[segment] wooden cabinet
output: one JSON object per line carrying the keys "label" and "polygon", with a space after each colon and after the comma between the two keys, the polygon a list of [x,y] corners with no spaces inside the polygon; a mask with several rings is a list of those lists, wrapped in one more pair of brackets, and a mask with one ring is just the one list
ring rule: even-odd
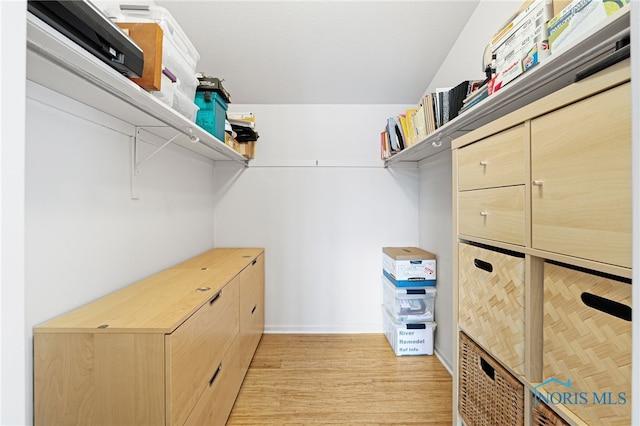
{"label": "wooden cabinet", "polygon": [[540,249],[631,268],[631,108],[630,82],[531,120],[532,214],[532,247]]}
{"label": "wooden cabinet", "polygon": [[[45,425],[94,425],[139,424],[152,425],[223,424],[230,412],[264,327],[264,253],[262,249],[246,249],[215,249],[182,263],[34,328],[34,423]],[[261,319],[243,320],[241,306],[251,303],[253,314]],[[243,336],[251,336],[250,343],[243,343]]]}
{"label": "wooden cabinet", "polygon": [[[531,425],[535,400],[545,391],[564,392],[563,383],[572,383],[570,391],[585,397],[576,402],[572,399],[543,401],[558,416],[571,425],[584,425],[599,421],[609,424],[628,424],[630,420],[629,394],[631,309],[629,281],[631,277],[631,112],[629,59],[627,59],[552,94],[461,137],[452,142],[455,241],[454,292],[458,325],[454,342],[459,343],[458,331],[463,331],[526,387],[537,392],[527,392],[524,425]],[[500,257],[491,253],[505,250],[516,253],[521,262],[517,267],[504,264],[489,271],[480,271],[473,266],[476,260],[493,265]],[[616,311],[629,311],[628,319],[621,319],[607,313],[613,304]],[[622,398],[611,402],[609,396],[621,394]],[[479,252],[478,245],[489,250]],[[458,371],[460,378],[468,372]],[[456,376],[456,389],[461,380]]]}

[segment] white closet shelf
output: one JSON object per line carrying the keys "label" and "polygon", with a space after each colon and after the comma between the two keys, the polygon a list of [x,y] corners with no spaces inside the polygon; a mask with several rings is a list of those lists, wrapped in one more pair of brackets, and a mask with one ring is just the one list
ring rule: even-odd
{"label": "white closet shelf", "polygon": [[174,143],[210,159],[218,161],[233,161],[247,166],[248,162],[246,158],[226,145],[196,124],[162,102],[118,72],[102,62],[97,58],[32,14],[27,13],[27,79],[60,93],[139,128],[141,127],[163,139],[168,140],[179,134]]}
{"label": "white closet shelf", "polygon": [[471,108],[418,142],[384,161],[385,167],[404,162],[415,162],[426,159],[443,151],[450,149],[452,140],[478,128],[573,83],[577,73],[602,59],[614,51],[616,42],[630,35],[630,4],[602,22],[580,41],[563,50],[544,59],[541,63],[477,105]]}

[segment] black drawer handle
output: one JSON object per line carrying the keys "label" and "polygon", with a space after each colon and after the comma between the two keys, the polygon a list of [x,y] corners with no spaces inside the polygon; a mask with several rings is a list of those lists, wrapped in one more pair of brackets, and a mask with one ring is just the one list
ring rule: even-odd
{"label": "black drawer handle", "polygon": [[220,290],[210,299],[209,304],[209,305],[213,305],[216,300],[218,300],[221,295],[222,290]]}
{"label": "black drawer handle", "polygon": [[254,305],[253,310],[252,308],[251,313],[252,315],[255,311],[257,307],[257,305]]}
{"label": "black drawer handle", "polygon": [[581,293],[581,301],[587,306],[629,322],[632,322],[632,308],[626,305],[588,292]]}
{"label": "black drawer handle", "polygon": [[495,380],[495,369],[486,361],[481,357],[480,360],[481,367],[487,376],[492,379],[490,380]]}
{"label": "black drawer handle", "polygon": [[212,386],[215,380],[220,372],[222,368],[222,363],[220,363],[217,369],[209,381],[209,386]]}
{"label": "black drawer handle", "polygon": [[490,273],[493,271],[493,267],[491,263],[478,259],[474,259],[474,264],[477,268],[481,269]]}
{"label": "black drawer handle", "polygon": [[252,266],[256,264],[257,263],[257,259],[254,259],[251,264]]}

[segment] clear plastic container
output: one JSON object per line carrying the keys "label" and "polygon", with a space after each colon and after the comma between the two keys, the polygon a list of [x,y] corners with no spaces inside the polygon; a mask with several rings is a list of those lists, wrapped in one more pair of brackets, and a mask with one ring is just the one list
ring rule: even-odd
{"label": "clear plastic container", "polygon": [[192,99],[188,98],[180,91],[176,91],[174,95],[173,101],[172,108],[184,116],[191,121],[195,122],[195,121],[199,108]]}
{"label": "clear plastic container", "polygon": [[161,78],[161,86],[159,91],[150,91],[151,94],[159,99],[164,103],[171,107],[173,103],[175,92],[176,94],[177,83],[172,82],[166,75],[162,74]]}
{"label": "clear plastic container", "polygon": [[433,287],[397,287],[390,282],[385,276],[382,276],[383,288],[383,297],[384,305],[388,312],[398,321],[434,321],[434,313],[436,289]]}
{"label": "clear plastic container", "polygon": [[385,335],[396,356],[419,355],[433,355],[434,332],[437,325],[436,322],[425,322],[407,323],[397,322],[389,312],[383,307],[383,329]]}
{"label": "clear plastic container", "polygon": [[163,30],[164,34],[172,40],[185,61],[195,74],[200,55],[175,19],[167,9],[162,7],[153,5],[143,1],[138,2],[139,4],[134,0],[129,2],[111,2],[107,3],[101,2],[97,4],[109,18],[117,22],[154,22],[160,25]]}

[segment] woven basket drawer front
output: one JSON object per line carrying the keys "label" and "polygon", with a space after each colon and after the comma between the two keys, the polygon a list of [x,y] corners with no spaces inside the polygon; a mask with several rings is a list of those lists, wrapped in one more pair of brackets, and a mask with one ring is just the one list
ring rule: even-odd
{"label": "woven basket drawer front", "polygon": [[509,129],[460,149],[458,153],[458,190],[466,190],[525,184],[525,134],[523,124],[512,129]]}
{"label": "woven basket drawer front", "polygon": [[524,425],[524,386],[466,335],[462,331],[459,335],[459,364],[458,411],[467,426],[495,426]]}
{"label": "woven basket drawer front", "polygon": [[520,245],[524,245],[525,241],[525,189],[523,185],[458,192],[458,224],[460,234],[473,236]]}
{"label": "woven basket drawer front", "polygon": [[524,258],[463,243],[459,243],[459,326],[470,336],[518,375],[523,375],[524,361]]}
{"label": "woven basket drawer front", "polygon": [[[581,404],[569,403],[566,407],[589,424],[614,425],[630,425],[631,405],[631,285],[614,279],[572,269],[546,262],[544,268],[544,380],[554,378],[562,382],[569,380],[575,392],[583,392],[587,402]],[[566,392],[568,388],[556,383],[545,385],[546,392]],[[597,394],[600,401],[594,399]]]}
{"label": "woven basket drawer front", "polygon": [[532,405],[532,426],[569,426],[569,424],[563,420],[560,416],[550,409],[547,405],[539,401]]}

